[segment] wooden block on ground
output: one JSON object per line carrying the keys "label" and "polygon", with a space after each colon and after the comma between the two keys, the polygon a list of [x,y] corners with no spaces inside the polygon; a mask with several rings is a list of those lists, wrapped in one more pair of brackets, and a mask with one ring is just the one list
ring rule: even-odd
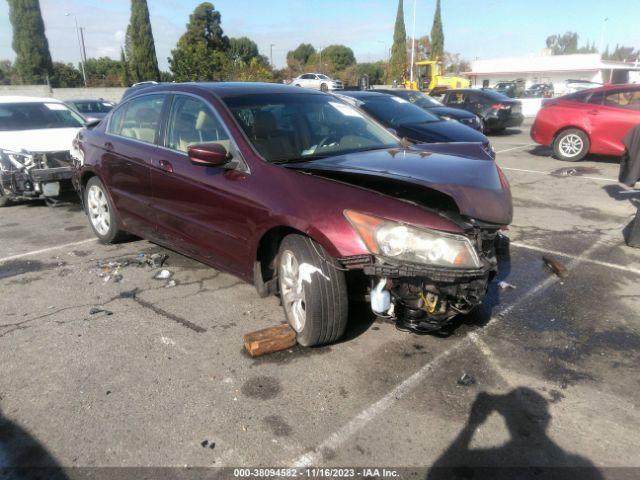
{"label": "wooden block on ground", "polygon": [[254,357],[287,349],[293,347],[296,343],[296,332],[287,324],[283,324],[278,326],[264,329],[246,334],[243,337],[245,348],[250,355]]}

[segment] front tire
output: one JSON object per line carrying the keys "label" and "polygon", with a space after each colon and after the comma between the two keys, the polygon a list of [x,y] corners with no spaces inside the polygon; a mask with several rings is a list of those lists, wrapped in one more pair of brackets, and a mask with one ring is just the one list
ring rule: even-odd
{"label": "front tire", "polygon": [[1,186],[0,189],[0,208],[5,207],[9,205],[11,201],[10,198],[5,195],[3,190]]}
{"label": "front tire", "polygon": [[281,300],[287,321],[297,333],[297,341],[302,346],[317,346],[332,343],[341,338],[346,329],[348,314],[348,299],[345,275],[335,260],[329,256],[322,246],[305,236],[293,234],[284,238],[280,246],[278,257],[278,281]]}
{"label": "front tire", "polygon": [[588,136],[582,131],[578,129],[567,129],[558,134],[554,140],[553,147],[554,153],[557,158],[564,161],[577,162],[583,159],[589,153],[590,144]]}
{"label": "front tire", "polygon": [[326,93],[327,91],[328,93],[328,87],[326,83],[322,83],[320,87],[320,89],[321,91]]}
{"label": "front tire", "polygon": [[100,242],[106,244],[116,243],[122,239],[126,238],[127,234],[119,228],[119,222],[114,208],[103,184],[98,177],[92,177],[86,184],[84,192],[84,202],[91,227]]}

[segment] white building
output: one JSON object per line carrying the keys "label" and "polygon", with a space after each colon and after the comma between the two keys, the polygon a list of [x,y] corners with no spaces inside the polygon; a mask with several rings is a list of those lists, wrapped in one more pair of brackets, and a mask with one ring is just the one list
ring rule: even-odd
{"label": "white building", "polygon": [[600,54],[596,54],[546,55],[523,57],[477,60],[471,62],[471,71],[464,73],[470,78],[472,87],[494,86],[497,82],[520,79],[524,79],[527,87],[535,83],[552,83],[556,95],[566,93],[566,80],[583,80],[598,83],[612,83],[616,84],[637,82],[640,77],[640,65],[620,62],[602,60]]}

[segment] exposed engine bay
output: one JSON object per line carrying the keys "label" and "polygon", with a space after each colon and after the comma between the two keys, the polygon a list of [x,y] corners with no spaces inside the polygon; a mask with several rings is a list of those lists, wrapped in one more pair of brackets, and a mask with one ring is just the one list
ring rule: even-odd
{"label": "exposed engine bay", "polygon": [[69,151],[41,152],[28,152],[24,151],[18,152],[0,149],[0,193],[2,197],[14,199],[43,197],[50,202],[65,192],[72,190],[71,179],[72,175],[71,166],[71,157]]}

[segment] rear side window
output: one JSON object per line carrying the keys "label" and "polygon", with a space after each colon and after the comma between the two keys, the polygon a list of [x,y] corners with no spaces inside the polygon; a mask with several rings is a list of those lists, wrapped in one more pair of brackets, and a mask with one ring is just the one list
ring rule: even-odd
{"label": "rear side window", "polygon": [[205,143],[219,143],[229,152],[230,144],[229,137],[218,118],[203,100],[183,95],[177,95],[174,100],[167,127],[167,138],[166,147],[186,153],[190,145]]}
{"label": "rear side window", "polygon": [[606,106],[628,109],[640,111],[640,90],[622,90],[620,91],[614,91],[608,92],[604,95],[603,104]]}
{"label": "rear side window", "polygon": [[119,108],[114,114],[109,125],[109,133],[138,140],[147,143],[154,143],[157,130],[160,121],[163,103],[166,96],[159,94],[142,96],[129,101],[123,108]]}

